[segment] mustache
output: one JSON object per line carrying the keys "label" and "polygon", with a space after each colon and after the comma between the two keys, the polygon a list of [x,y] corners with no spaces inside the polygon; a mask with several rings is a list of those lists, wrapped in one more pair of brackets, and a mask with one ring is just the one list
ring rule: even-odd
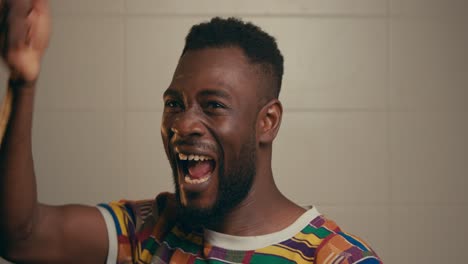
{"label": "mustache", "polygon": [[191,147],[202,150],[208,150],[217,153],[217,148],[215,144],[204,141],[198,139],[190,138],[179,138],[181,139],[176,139],[172,141],[171,142],[171,147],[173,152],[178,147]]}

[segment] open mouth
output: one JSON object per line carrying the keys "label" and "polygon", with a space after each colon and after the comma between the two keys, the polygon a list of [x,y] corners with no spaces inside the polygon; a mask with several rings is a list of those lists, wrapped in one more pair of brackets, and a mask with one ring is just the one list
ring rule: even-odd
{"label": "open mouth", "polygon": [[178,153],[177,157],[179,168],[179,173],[181,173],[183,177],[184,182],[188,184],[195,185],[204,183],[208,181],[212,175],[215,168],[215,162],[213,158],[209,156],[198,154]]}

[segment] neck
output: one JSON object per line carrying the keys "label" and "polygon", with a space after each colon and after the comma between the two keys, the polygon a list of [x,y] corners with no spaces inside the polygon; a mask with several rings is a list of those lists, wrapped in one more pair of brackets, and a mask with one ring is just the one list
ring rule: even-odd
{"label": "neck", "polygon": [[292,202],[281,193],[274,182],[271,167],[270,165],[266,168],[257,167],[257,173],[252,187],[246,198],[236,207],[232,210],[218,223],[209,228],[218,232],[231,235],[242,236],[246,236],[263,235],[279,231],[285,228],[294,222],[300,216],[305,212],[305,209]]}

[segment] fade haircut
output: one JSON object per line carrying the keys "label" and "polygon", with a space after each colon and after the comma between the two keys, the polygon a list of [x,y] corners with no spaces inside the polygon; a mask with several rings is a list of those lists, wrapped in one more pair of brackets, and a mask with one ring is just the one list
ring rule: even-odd
{"label": "fade haircut", "polygon": [[239,47],[244,53],[251,64],[256,64],[260,66],[264,74],[271,78],[271,94],[274,98],[278,98],[280,92],[283,74],[284,70],[283,65],[283,57],[278,48],[275,38],[271,36],[255,25],[249,22],[244,22],[240,19],[231,17],[226,19],[218,17],[214,17],[208,22],[201,23],[193,26],[186,37],[185,46],[182,53],[183,56],[187,51],[196,50],[207,48]]}

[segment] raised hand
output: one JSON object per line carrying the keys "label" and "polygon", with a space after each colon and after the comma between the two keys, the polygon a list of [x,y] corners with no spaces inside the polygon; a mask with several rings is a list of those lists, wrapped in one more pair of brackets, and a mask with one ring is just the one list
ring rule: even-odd
{"label": "raised hand", "polygon": [[0,49],[2,58],[10,70],[12,79],[19,80],[29,83],[34,83],[39,76],[41,59],[48,45],[51,31],[51,22],[49,5],[47,0],[0,0]]}

